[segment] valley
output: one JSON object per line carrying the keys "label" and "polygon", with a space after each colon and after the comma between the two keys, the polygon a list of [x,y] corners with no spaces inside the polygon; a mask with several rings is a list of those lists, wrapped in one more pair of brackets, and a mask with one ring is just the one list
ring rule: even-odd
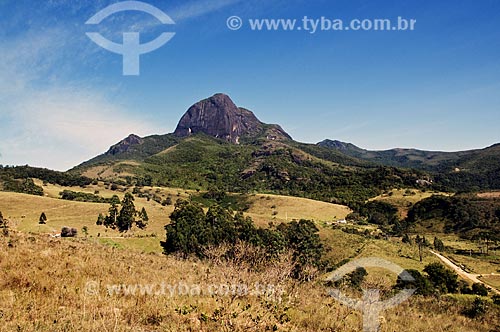
{"label": "valley", "polygon": [[[439,325],[442,331],[497,331],[500,327],[500,299],[498,295],[500,268],[500,205],[496,146],[481,150],[447,153],[400,149],[380,152],[364,150],[351,144],[328,140],[317,144],[298,143],[278,125],[262,123],[251,111],[236,106],[228,95],[218,94],[192,105],[182,117],[174,133],[142,137],[132,134],[110,147],[108,151],[65,172],[26,166],[1,166],[0,171],[0,247],[0,331],[226,331],[359,331],[363,322],[360,314],[329,297],[328,290],[336,286],[354,297],[362,297],[362,289],[377,288],[384,299],[407,287],[415,286],[416,293],[409,301],[384,313],[382,330],[424,331]],[[328,275],[348,262],[377,257],[406,269],[414,279],[409,284],[384,266],[359,268],[333,284]],[[207,286],[224,285],[226,294],[210,292]],[[169,293],[152,292],[168,281]],[[177,294],[181,284],[194,292]],[[236,287],[245,287],[247,293],[233,293]],[[130,287],[141,290],[130,295]],[[267,289],[252,289],[266,284]]]}

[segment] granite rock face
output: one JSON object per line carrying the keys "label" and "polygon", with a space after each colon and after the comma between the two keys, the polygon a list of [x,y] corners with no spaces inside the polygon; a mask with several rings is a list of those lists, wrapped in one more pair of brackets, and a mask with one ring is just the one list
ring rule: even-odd
{"label": "granite rock face", "polygon": [[[209,98],[201,101],[190,107],[180,120],[174,133],[177,137],[186,137],[200,132],[210,136],[226,140],[238,144],[241,137],[250,137],[259,135],[265,131],[265,124],[258,120],[252,112],[246,109],[237,107],[231,99],[226,94],[217,94]],[[288,134],[279,128],[283,136],[289,138]]]}
{"label": "granite rock face", "polygon": [[110,148],[106,153],[106,155],[115,155],[123,153],[128,151],[131,146],[138,145],[143,143],[143,139],[138,136],[134,134],[129,135],[129,136],[118,143],[110,147]]}

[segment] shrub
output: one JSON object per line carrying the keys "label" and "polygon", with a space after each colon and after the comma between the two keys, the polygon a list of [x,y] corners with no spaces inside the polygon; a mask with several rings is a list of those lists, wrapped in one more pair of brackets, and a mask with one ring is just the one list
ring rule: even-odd
{"label": "shrub", "polygon": [[4,236],[8,236],[9,232],[8,225],[8,221],[5,219],[4,219],[2,214],[0,210],[0,229],[2,229],[2,233]]}
{"label": "shrub", "polygon": [[192,254],[205,259],[207,248],[223,244],[234,244],[240,242],[246,242],[251,245],[263,247],[270,260],[287,250],[291,250],[296,267],[296,277],[301,274],[304,266],[319,266],[323,250],[318,233],[319,231],[312,221],[302,220],[276,226],[272,225],[268,228],[256,228],[250,217],[244,217],[242,213],[233,214],[230,210],[225,209],[218,205],[212,205],[205,214],[200,204],[183,200],[178,200],[170,217],[172,222],[165,226],[166,232],[166,241],[161,242],[165,254],[179,253],[186,257]]}
{"label": "shrub", "polygon": [[471,307],[463,311],[463,313],[467,316],[471,318],[478,318],[484,316],[488,309],[488,305],[486,301],[478,297],[477,296],[473,302]]}
{"label": "shrub", "polygon": [[61,237],[76,237],[78,232],[76,228],[73,228],[67,227],[66,226],[62,228],[61,233]]}
{"label": "shrub", "polygon": [[347,275],[349,282],[352,287],[356,289],[360,289],[366,275],[367,276],[368,274],[365,268],[361,267],[357,267],[355,270]]}
{"label": "shrub", "polygon": [[437,290],[442,293],[457,293],[459,284],[458,283],[458,275],[454,272],[447,269],[446,267],[439,263],[433,263],[428,265],[424,268],[424,272],[428,274],[430,281]]}
{"label": "shrub", "polygon": [[445,251],[445,247],[443,243],[439,238],[435,237],[434,240],[434,244],[433,242],[434,249],[440,252],[441,252]]}
{"label": "shrub", "polygon": [[488,294],[488,290],[486,286],[484,284],[480,283],[474,283],[472,286],[472,294],[478,295],[481,296],[487,296]]}
{"label": "shrub", "polygon": [[[134,203],[134,196],[127,192],[122,202],[120,202],[118,196],[114,195],[110,200],[110,206],[108,210],[108,215],[104,217],[102,214],[99,215],[96,224],[99,225],[104,225],[106,228],[117,229],[121,232],[128,232],[132,227],[134,225],[141,229],[146,229],[149,219],[149,218],[145,209],[144,208],[140,211],[136,211]],[[118,204],[121,204],[121,210],[118,209]]]}
{"label": "shrub", "polygon": [[397,282],[395,288],[398,289],[406,289],[410,288],[416,289],[415,294],[427,296],[432,295],[435,291],[433,286],[431,282],[417,270],[409,269],[405,271],[407,272],[413,277],[414,281],[404,280],[402,274],[398,276]]}

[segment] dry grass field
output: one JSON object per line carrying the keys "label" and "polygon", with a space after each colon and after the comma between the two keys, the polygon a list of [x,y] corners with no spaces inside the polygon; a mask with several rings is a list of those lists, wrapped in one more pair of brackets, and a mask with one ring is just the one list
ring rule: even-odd
{"label": "dry grass field", "polygon": [[[289,256],[284,255],[279,262],[259,262],[223,261],[217,248],[209,252],[210,260],[186,259],[161,254],[160,242],[165,236],[164,227],[174,206],[163,206],[151,200],[136,198],[136,208],[146,207],[151,222],[145,231],[135,229],[125,235],[95,225],[97,214],[107,212],[108,204],[76,202],[56,199],[63,189],[93,193],[97,190],[101,196],[110,197],[117,193],[121,198],[124,193],[110,190],[100,184],[83,188],[66,188],[50,185],[44,185],[45,197],[0,192],[0,209],[13,230],[7,238],[0,235],[0,331],[39,331],[43,332],[104,331],[158,332],[163,331],[282,331],[300,332],[327,331],[353,332],[362,330],[362,317],[360,313],[339,303],[328,295],[324,280],[328,274],[307,282],[299,282],[289,277],[292,267]],[[331,226],[331,221],[344,218],[350,211],[347,207],[305,199],[274,195],[253,195],[248,197],[250,204],[247,214],[259,225],[302,218],[315,220],[327,249],[325,257],[330,263],[337,264],[343,261],[366,257],[380,257],[401,266],[422,271],[425,265],[439,260],[431,254],[424,251],[424,261],[419,262],[418,247],[401,243],[400,238],[378,239],[344,232],[340,226]],[[500,330],[499,307],[491,304],[487,315],[474,321],[462,313],[473,301],[473,296],[445,296],[438,299],[415,296],[406,302],[382,314],[380,331],[467,331],[490,332]],[[368,275],[363,285],[389,291],[397,276],[382,268],[368,268]],[[187,198],[192,192],[171,188],[143,188],[162,197]],[[79,237],[70,239],[52,238],[49,234],[57,233],[63,225],[79,229]],[[459,244],[461,240],[451,235],[443,239],[446,244]],[[498,283],[497,276],[487,275],[483,280],[493,285]],[[42,211],[49,217],[46,225],[37,224]],[[117,290],[110,285],[125,285],[129,293],[119,286]],[[88,226],[88,235],[82,233],[82,226]],[[241,247],[242,254],[253,249]],[[366,230],[375,231],[372,227],[366,226]],[[464,248],[474,244],[463,243]]]}
{"label": "dry grass field", "polygon": [[254,221],[257,225],[266,225],[269,221],[282,222],[293,220],[308,219],[318,222],[323,221],[334,221],[340,219],[344,219],[351,211],[348,207],[309,199],[294,197],[275,195],[267,195],[257,194],[249,198],[251,206],[247,213]]}
{"label": "dry grass field", "polygon": [[[98,237],[107,244],[150,252],[162,252],[158,242],[165,236],[164,226],[170,222],[169,216],[173,210],[173,205],[164,206],[154,201],[136,197],[135,204],[137,209],[146,208],[150,221],[148,226],[144,231],[134,228],[125,235],[113,230],[95,224],[99,213],[107,214],[108,204],[69,201],[58,199],[60,191],[69,190],[94,194],[98,192],[100,196],[108,198],[117,195],[122,199],[125,192],[106,189],[101,182],[99,185],[90,185],[85,188],[77,187],[63,187],[49,184],[43,185],[44,197],[14,193],[0,192],[0,210],[15,229],[25,232],[48,234],[58,234],[63,226],[74,227],[80,232],[85,225],[88,230],[88,237]],[[317,221],[330,221],[344,218],[350,211],[347,207],[323,202],[300,198],[275,195],[255,195],[249,197],[250,207],[246,214],[251,217],[258,226],[265,227],[271,222],[279,223],[295,219],[309,219]],[[179,198],[186,199],[195,192],[172,188],[144,187],[143,191],[151,192],[163,198],[171,196],[173,201]],[[47,224],[39,225],[38,220],[43,211],[48,219]],[[38,186],[43,184],[37,181]],[[277,214],[272,213],[277,210]]]}
{"label": "dry grass field", "polygon": [[373,198],[370,200],[375,200],[384,201],[398,207],[400,218],[405,218],[407,214],[409,207],[414,204],[424,199],[436,194],[444,194],[430,191],[424,191],[413,189],[394,189],[381,195]]}
{"label": "dry grass field", "polygon": [[[362,330],[360,313],[340,304],[327,295],[327,290],[320,280],[300,283],[288,277],[291,267],[286,255],[280,261],[263,265],[253,265],[219,260],[215,249],[211,261],[185,260],[159,254],[146,254],[102,245],[92,239],[52,239],[46,236],[13,232],[9,237],[0,237],[0,332],[22,331],[31,332],[115,331],[151,332],[156,331],[279,331],[302,332],[334,331],[351,332]],[[383,313],[381,319],[381,332],[395,331],[478,332],[498,331],[500,327],[498,307],[492,307],[482,319],[472,320],[460,313],[471,304],[472,297],[447,297],[427,299],[415,296],[407,302]],[[127,285],[128,295],[121,286],[114,288],[110,285]],[[149,285],[153,288],[132,288],[136,285]],[[239,291],[231,291],[231,285],[239,285]]]}

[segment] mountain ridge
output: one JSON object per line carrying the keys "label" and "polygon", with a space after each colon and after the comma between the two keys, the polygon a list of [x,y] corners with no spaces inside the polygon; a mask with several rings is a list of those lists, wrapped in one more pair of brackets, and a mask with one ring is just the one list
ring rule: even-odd
{"label": "mountain ridge", "polygon": [[447,167],[452,171],[459,167],[463,158],[476,154],[481,151],[489,149],[500,144],[496,144],[486,148],[451,152],[445,151],[432,151],[413,148],[395,148],[384,150],[370,150],[359,147],[353,144],[334,140],[326,139],[316,144],[317,145],[342,152],[353,157],[390,166],[416,168],[430,170],[441,170]]}
{"label": "mountain ridge", "polygon": [[69,172],[109,181],[120,179],[129,184],[152,184],[197,189],[204,189],[214,186],[233,192],[268,192],[305,197],[349,204],[359,202],[388,189],[402,187],[417,187],[425,183],[432,189],[444,191],[451,190],[500,189],[500,144],[484,149],[459,152],[433,152],[414,149],[395,149],[383,151],[368,151],[350,143],[328,140],[315,144],[310,144],[294,141],[280,126],[261,122],[251,111],[237,106],[227,95],[217,94],[192,105],[184,114],[173,133],[140,137],[133,134],[114,145],[105,153],[75,167]]}

